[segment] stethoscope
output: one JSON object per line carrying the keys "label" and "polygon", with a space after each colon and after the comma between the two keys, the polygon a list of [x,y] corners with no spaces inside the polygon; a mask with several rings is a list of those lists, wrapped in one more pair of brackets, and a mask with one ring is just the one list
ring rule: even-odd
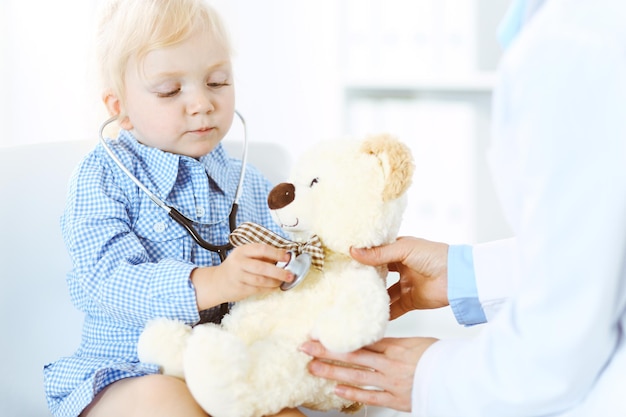
{"label": "stethoscope", "polygon": [[[99,140],[106,152],[114,162],[123,172],[131,180],[158,206],[167,212],[170,217],[184,228],[195,242],[202,248],[218,254],[221,262],[225,261],[228,251],[234,247],[230,241],[221,245],[212,244],[201,237],[193,225],[194,222],[175,208],[167,204],[160,198],[153,193],[137,178],[129,171],[115,154],[109,146],[104,137],[104,129],[111,123],[116,120],[118,116],[114,116],[104,121],[99,130]],[[240,197],[242,193],[248,154],[248,140],[246,123],[244,117],[236,110],[235,112],[243,127],[244,138],[240,173],[236,191],[228,218],[230,233],[236,229],[236,219]],[[295,277],[294,281],[290,283],[285,282],[279,287],[284,291],[296,287],[308,272],[310,265],[303,261],[301,255],[297,257],[291,254],[290,260],[285,263],[278,263],[277,265],[293,273]]]}
{"label": "stethoscope", "polygon": [[[118,116],[113,116],[105,121],[101,126],[99,130],[99,139],[106,152],[123,172],[130,179],[158,206],[165,210],[172,219],[185,228],[194,241],[201,247],[205,249],[218,254],[221,262],[225,260],[228,251],[234,248],[229,241],[222,245],[214,245],[202,238],[193,225],[193,221],[184,215],[174,207],[168,205],[160,198],[153,193],[137,178],[128,170],[117,156],[113,152],[107,143],[104,137],[104,131],[107,125],[116,120]],[[236,219],[239,201],[242,191],[246,168],[248,147],[248,140],[245,120],[239,112],[235,111],[242,124],[244,132],[244,138],[243,149],[241,159],[242,163],[235,195],[228,218],[230,231],[231,233],[236,227]]]}

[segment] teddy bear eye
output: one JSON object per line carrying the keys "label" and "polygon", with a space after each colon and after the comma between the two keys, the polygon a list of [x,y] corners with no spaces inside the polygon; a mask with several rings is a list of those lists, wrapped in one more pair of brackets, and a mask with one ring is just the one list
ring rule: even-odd
{"label": "teddy bear eye", "polygon": [[319,178],[315,177],[317,178],[312,179],[311,184],[310,182],[310,187],[312,187],[319,182]]}

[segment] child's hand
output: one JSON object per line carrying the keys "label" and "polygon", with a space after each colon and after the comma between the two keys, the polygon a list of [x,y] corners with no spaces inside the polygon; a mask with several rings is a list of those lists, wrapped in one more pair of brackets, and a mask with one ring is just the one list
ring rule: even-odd
{"label": "child's hand", "polygon": [[289,260],[289,256],[285,250],[258,243],[251,243],[234,248],[221,265],[213,267],[196,268],[191,274],[191,279],[195,287],[198,306],[200,310],[212,307],[225,302],[238,301],[252,295],[274,290],[284,282],[291,282],[295,278],[293,274],[275,265],[279,261],[285,262]]}
{"label": "child's hand", "polygon": [[233,250],[222,264],[218,267],[220,278],[225,281],[224,291],[231,295],[227,301],[237,301],[254,294],[275,289],[284,282],[290,282],[294,279],[293,274],[275,265],[278,261],[289,261],[289,256],[285,250],[276,248],[265,244],[252,243],[237,247]]}

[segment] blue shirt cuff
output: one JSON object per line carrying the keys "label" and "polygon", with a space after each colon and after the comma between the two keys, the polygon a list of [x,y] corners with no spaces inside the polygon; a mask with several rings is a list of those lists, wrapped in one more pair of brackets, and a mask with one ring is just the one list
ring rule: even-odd
{"label": "blue shirt cuff", "polygon": [[454,314],[458,323],[467,326],[469,326],[487,322],[486,317],[479,300],[474,269],[472,247],[468,245],[450,245],[448,251],[448,300]]}

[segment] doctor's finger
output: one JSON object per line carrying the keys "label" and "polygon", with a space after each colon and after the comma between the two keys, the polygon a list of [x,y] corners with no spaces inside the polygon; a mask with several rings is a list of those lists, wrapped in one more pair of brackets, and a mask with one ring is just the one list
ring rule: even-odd
{"label": "doctor's finger", "polygon": [[340,385],[342,384],[336,386],[335,393],[339,396],[354,402],[359,402],[368,405],[394,409],[396,410],[409,412],[411,409],[411,399],[410,394],[401,396],[396,393],[373,387],[369,387],[363,388],[350,385]]}
{"label": "doctor's finger", "polygon": [[[385,338],[377,342],[362,349],[370,351],[376,354],[376,360],[371,367],[375,369],[382,374],[389,376],[389,380],[393,381],[404,375],[410,380],[414,373],[415,367],[425,350],[438,340],[434,338],[416,337],[406,337],[404,338]],[[388,388],[386,385],[381,388]]]}
{"label": "doctor's finger", "polygon": [[364,368],[377,370],[385,367],[385,358],[383,354],[374,350],[362,349],[347,353],[338,353],[327,350],[319,341],[311,340],[302,344],[300,350],[315,358],[327,361],[334,361],[348,364]]}
{"label": "doctor's finger", "polygon": [[402,297],[403,293],[403,289],[399,281],[387,289],[388,294],[390,298],[390,320],[393,320],[399,317],[412,310],[406,307],[406,297]]}
{"label": "doctor's finger", "polygon": [[396,248],[393,244],[369,248],[350,248],[350,255],[356,260],[361,263],[374,266],[385,265],[395,262],[401,261],[405,257],[404,253]]}
{"label": "doctor's finger", "polygon": [[409,410],[410,405],[412,381],[411,377],[407,378],[402,370],[390,369],[386,374],[371,369],[344,367],[338,364],[315,360],[309,364],[309,369],[312,374],[320,377],[336,381],[340,384],[335,389],[335,393],[340,396],[354,401],[358,401],[370,405],[389,407],[400,410]]}
{"label": "doctor's finger", "polygon": [[400,317],[409,311],[403,305],[401,301],[402,300],[396,300],[390,304],[390,320],[394,320]]}
{"label": "doctor's finger", "polygon": [[383,384],[381,380],[385,376],[373,369],[362,367],[356,367],[353,365],[347,366],[334,362],[327,362],[323,360],[313,359],[308,366],[309,370],[313,375],[324,378],[336,381],[340,383],[359,386],[378,386]]}

